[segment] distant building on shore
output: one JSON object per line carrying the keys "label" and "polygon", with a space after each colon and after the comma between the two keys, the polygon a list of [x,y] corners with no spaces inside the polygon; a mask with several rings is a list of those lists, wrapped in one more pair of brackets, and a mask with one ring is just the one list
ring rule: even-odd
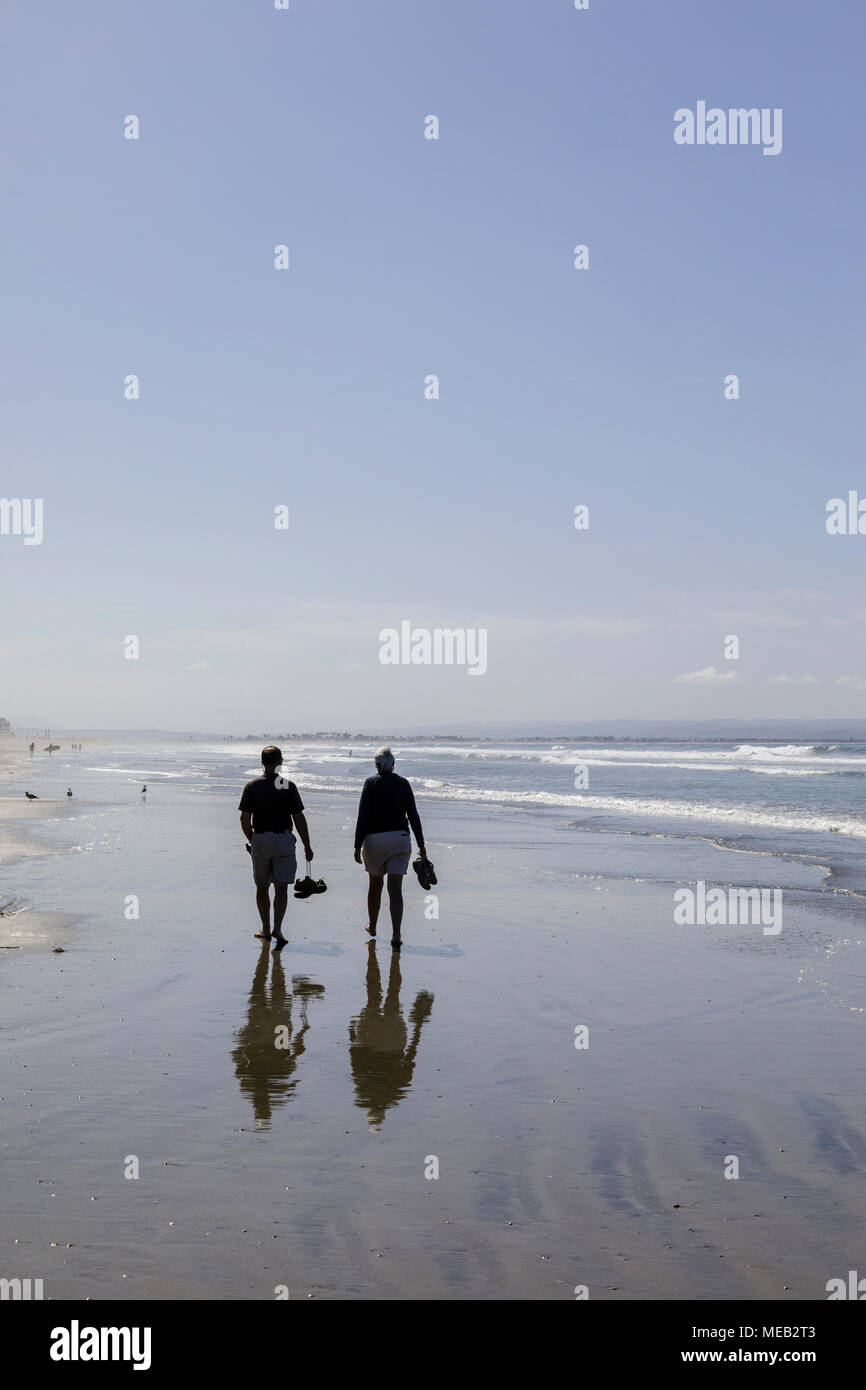
{"label": "distant building on shore", "polygon": [[11,724],[9,720],[0,718],[0,734],[11,732]]}

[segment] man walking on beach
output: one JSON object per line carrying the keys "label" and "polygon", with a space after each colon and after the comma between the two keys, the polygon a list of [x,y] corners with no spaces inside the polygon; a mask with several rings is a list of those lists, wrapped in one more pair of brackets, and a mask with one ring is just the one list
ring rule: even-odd
{"label": "man walking on beach", "polygon": [[[266,941],[273,939],[277,950],[286,944],[281,928],[288,900],[288,888],[296,878],[295,836],[292,832],[293,823],[301,838],[307,860],[313,858],[303,804],[296,785],[278,774],[282,764],[280,748],[269,746],[262,750],[263,774],[245,785],[239,805],[241,826],[250,848],[256,892],[256,902],[263,928],[255,936]],[[274,886],[273,933],[270,926],[270,883]]]}

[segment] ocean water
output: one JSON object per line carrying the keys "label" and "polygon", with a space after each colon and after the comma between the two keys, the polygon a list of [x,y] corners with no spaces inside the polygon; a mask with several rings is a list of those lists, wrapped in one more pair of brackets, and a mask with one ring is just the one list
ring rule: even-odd
{"label": "ocean water", "polygon": [[[640,742],[608,740],[566,743],[393,743],[399,771],[413,783],[420,806],[428,808],[442,837],[453,822],[464,834],[475,818],[542,817],[572,834],[614,835],[620,848],[631,838],[629,862],[619,873],[611,862],[601,868],[617,876],[671,879],[671,855],[633,841],[666,840],[682,861],[689,841],[820,866],[831,891],[856,895],[866,892],[866,744],[854,742],[819,744]],[[86,749],[69,760],[62,751],[54,757],[58,776],[76,776],[89,795],[112,800],[115,794],[128,798],[130,783],[147,782],[152,792],[173,786],[212,797],[236,798],[242,783],[259,772],[260,742],[132,744],[101,753]],[[332,741],[284,741],[284,770],[306,794],[345,794],[353,803],[372,767],[373,744]]]}
{"label": "ocean water", "polygon": [[[402,772],[420,793],[432,798],[473,803],[563,808],[592,812],[618,826],[626,820],[702,822],[763,830],[832,833],[866,840],[866,744],[634,743],[614,740],[597,743],[392,744]],[[213,788],[257,774],[260,743],[144,744],[93,766],[91,771],[160,780],[176,779]],[[309,790],[357,792],[370,770],[375,745],[293,741],[283,744],[286,772],[301,786]],[[577,768],[586,768],[580,789],[576,785]],[[77,761],[86,767],[86,751]]]}

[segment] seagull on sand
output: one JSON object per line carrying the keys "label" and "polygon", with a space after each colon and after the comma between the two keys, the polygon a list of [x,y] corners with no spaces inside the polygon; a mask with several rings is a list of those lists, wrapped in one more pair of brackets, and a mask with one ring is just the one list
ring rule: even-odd
{"label": "seagull on sand", "polygon": [[29,792],[25,792],[26,799],[39,799],[37,795]]}

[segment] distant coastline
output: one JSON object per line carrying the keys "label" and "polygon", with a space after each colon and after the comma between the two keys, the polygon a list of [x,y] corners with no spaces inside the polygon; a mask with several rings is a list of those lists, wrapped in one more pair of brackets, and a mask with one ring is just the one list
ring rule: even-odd
{"label": "distant coastline", "polygon": [[[786,744],[800,741],[816,744],[866,742],[866,720],[762,720],[747,721],[725,720],[689,721],[598,721],[581,727],[534,726],[525,730],[512,726],[434,730],[325,730],[290,732],[273,729],[249,733],[148,729],[97,729],[50,727],[50,737],[55,740],[82,739],[103,743],[137,741],[232,743],[279,741],[283,742],[378,743],[397,741],[406,744],[466,744],[629,743],[647,744],[726,743]],[[29,741],[32,729],[21,721],[14,730],[0,734],[0,747],[10,748],[17,741]],[[43,726],[39,737],[49,737]]]}

